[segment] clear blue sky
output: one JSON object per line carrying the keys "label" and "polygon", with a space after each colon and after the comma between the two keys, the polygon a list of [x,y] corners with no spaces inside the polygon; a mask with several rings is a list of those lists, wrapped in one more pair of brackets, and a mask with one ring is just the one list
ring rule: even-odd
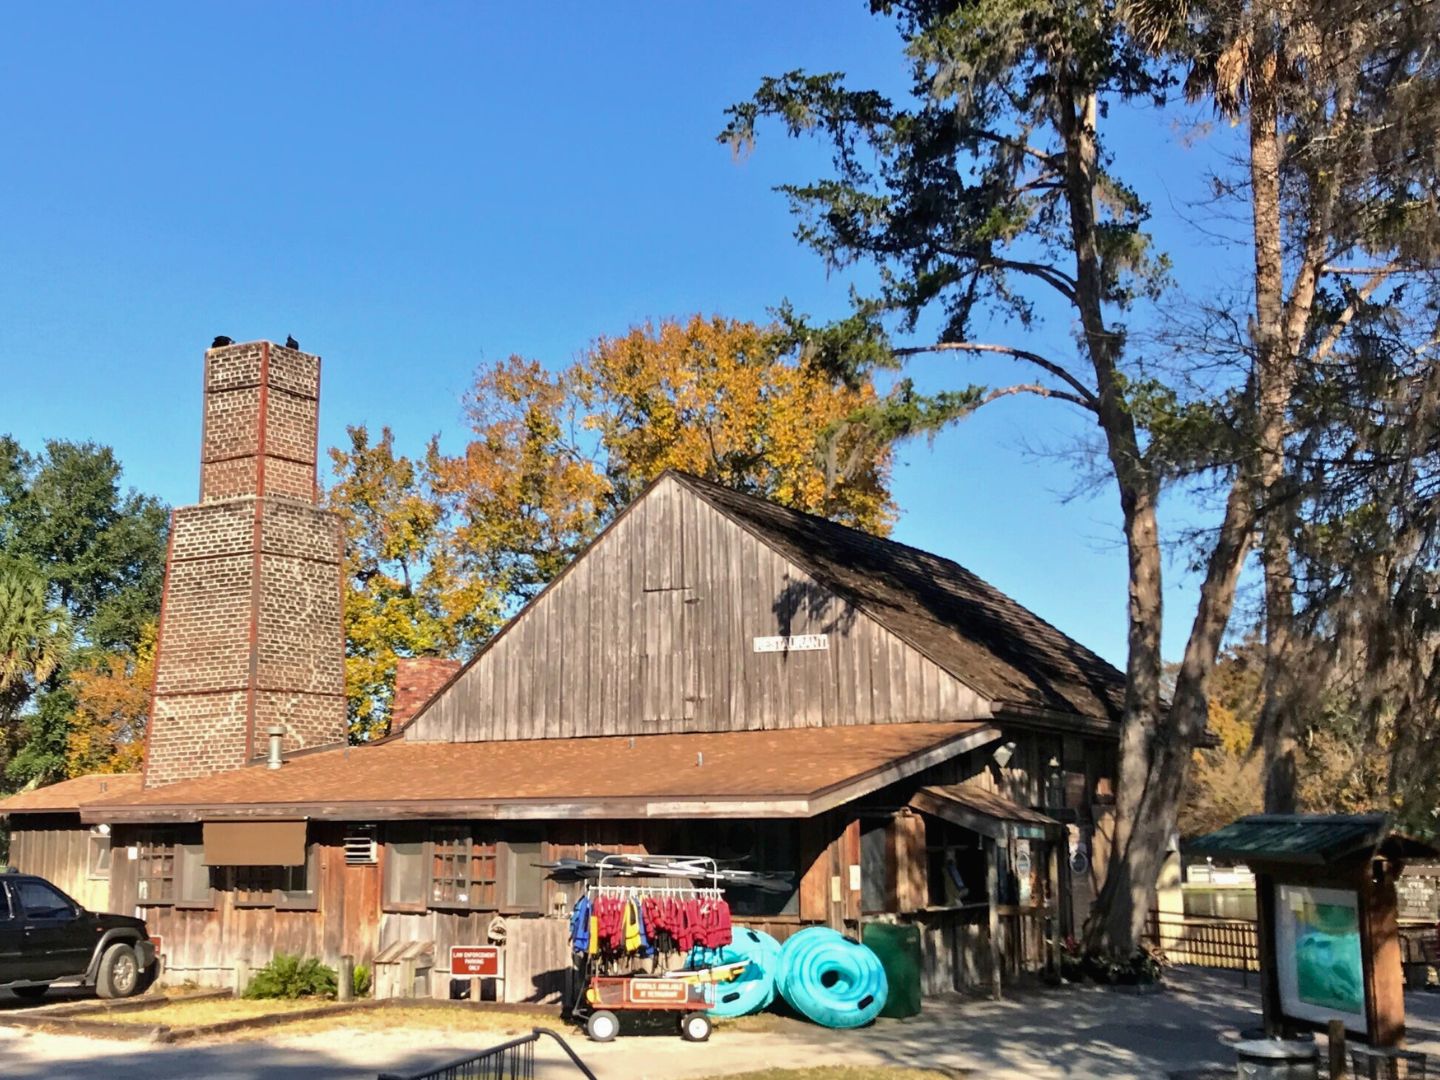
{"label": "clear blue sky", "polygon": [[[698,311],[759,319],[784,296],[817,317],[842,313],[848,285],[795,243],[786,203],[771,187],[822,173],[823,153],[772,134],[742,163],[714,142],[725,106],[751,92],[761,76],[799,67],[848,70],[856,80],[892,86],[903,76],[895,31],[858,1],[728,2],[707,4],[529,5],[293,3],[10,6],[0,47],[0,193],[0,428],[34,449],[50,436],[114,445],[132,484],[175,505],[191,501],[197,488],[201,357],[212,336],[296,338],[325,358],[322,443],[336,444],[348,423],[390,424],[407,452],[438,430],[452,446],[461,435],[458,400],[478,363],[518,352],[560,366],[593,339],[650,318]],[[959,560],[1118,664],[1125,655],[1125,563],[1113,490],[1063,504],[1074,474],[1068,462],[1026,454],[1023,446],[1062,447],[1085,429],[1075,410],[1040,401],[1009,401],[902,455],[893,486],[903,513],[896,537]],[[1195,250],[1178,216],[1214,150],[1184,147],[1148,113],[1123,117],[1114,142],[1122,155],[1142,148],[1127,176],[1154,201],[1161,240]],[[1172,567],[1166,655],[1178,656],[1193,608],[1190,584]],[[936,359],[926,381],[970,382],[970,368]],[[1235,254],[1188,261],[1186,274],[1208,277]],[[1047,346],[1070,352],[1068,325],[1043,330]]]}

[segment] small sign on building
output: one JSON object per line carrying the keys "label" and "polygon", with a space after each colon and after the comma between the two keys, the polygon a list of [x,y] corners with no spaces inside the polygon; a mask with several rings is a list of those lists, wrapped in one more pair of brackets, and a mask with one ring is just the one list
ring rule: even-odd
{"label": "small sign on building", "polygon": [[630,1003],[638,1005],[685,1005],[689,1000],[689,986],[684,981],[671,979],[657,978],[651,979],[637,978],[627,980],[627,995]]}
{"label": "small sign on building", "polygon": [[453,978],[495,978],[500,976],[500,947],[493,945],[483,946],[452,946],[450,950],[450,973]]}
{"label": "small sign on building", "polygon": [[760,653],[815,651],[825,651],[829,649],[828,634],[809,634],[805,635],[753,637],[753,652]]}

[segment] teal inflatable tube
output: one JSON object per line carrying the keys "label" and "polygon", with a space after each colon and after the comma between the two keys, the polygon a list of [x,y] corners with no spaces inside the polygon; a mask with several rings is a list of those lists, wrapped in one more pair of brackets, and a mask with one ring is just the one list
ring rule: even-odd
{"label": "teal inflatable tube", "polygon": [[763,1010],[775,999],[776,977],[780,968],[781,945],[770,935],[756,929],[735,927],[731,944],[707,955],[707,965],[747,961],[747,969],[737,980],[715,985],[715,1006],[708,1012],[713,1017],[728,1018],[746,1015]]}
{"label": "teal inflatable tube", "polygon": [[779,992],[791,1006],[816,1023],[833,1028],[853,1028],[872,1022],[884,1006],[888,992],[888,982],[881,962],[872,950],[828,928],[813,927],[799,932],[786,940],[782,949]]}

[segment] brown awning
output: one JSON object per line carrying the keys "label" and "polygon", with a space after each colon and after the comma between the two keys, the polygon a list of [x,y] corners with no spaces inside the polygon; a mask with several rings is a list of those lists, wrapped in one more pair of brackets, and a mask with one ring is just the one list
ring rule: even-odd
{"label": "brown awning", "polygon": [[306,822],[302,820],[291,821],[203,822],[204,863],[209,866],[300,866],[306,863]]}
{"label": "brown awning", "polygon": [[1065,830],[1061,823],[1039,812],[1024,807],[996,793],[974,786],[963,784],[925,786],[915,793],[909,805],[915,809],[1000,841],[1015,838],[1045,839]]}

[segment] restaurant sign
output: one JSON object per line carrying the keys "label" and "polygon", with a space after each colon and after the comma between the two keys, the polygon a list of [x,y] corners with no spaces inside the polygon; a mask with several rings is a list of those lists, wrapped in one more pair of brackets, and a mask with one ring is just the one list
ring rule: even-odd
{"label": "restaurant sign", "polygon": [[779,652],[783,653],[805,651],[825,651],[829,649],[828,634],[799,635],[758,637],[753,638],[753,651],[757,653],[770,653]]}

